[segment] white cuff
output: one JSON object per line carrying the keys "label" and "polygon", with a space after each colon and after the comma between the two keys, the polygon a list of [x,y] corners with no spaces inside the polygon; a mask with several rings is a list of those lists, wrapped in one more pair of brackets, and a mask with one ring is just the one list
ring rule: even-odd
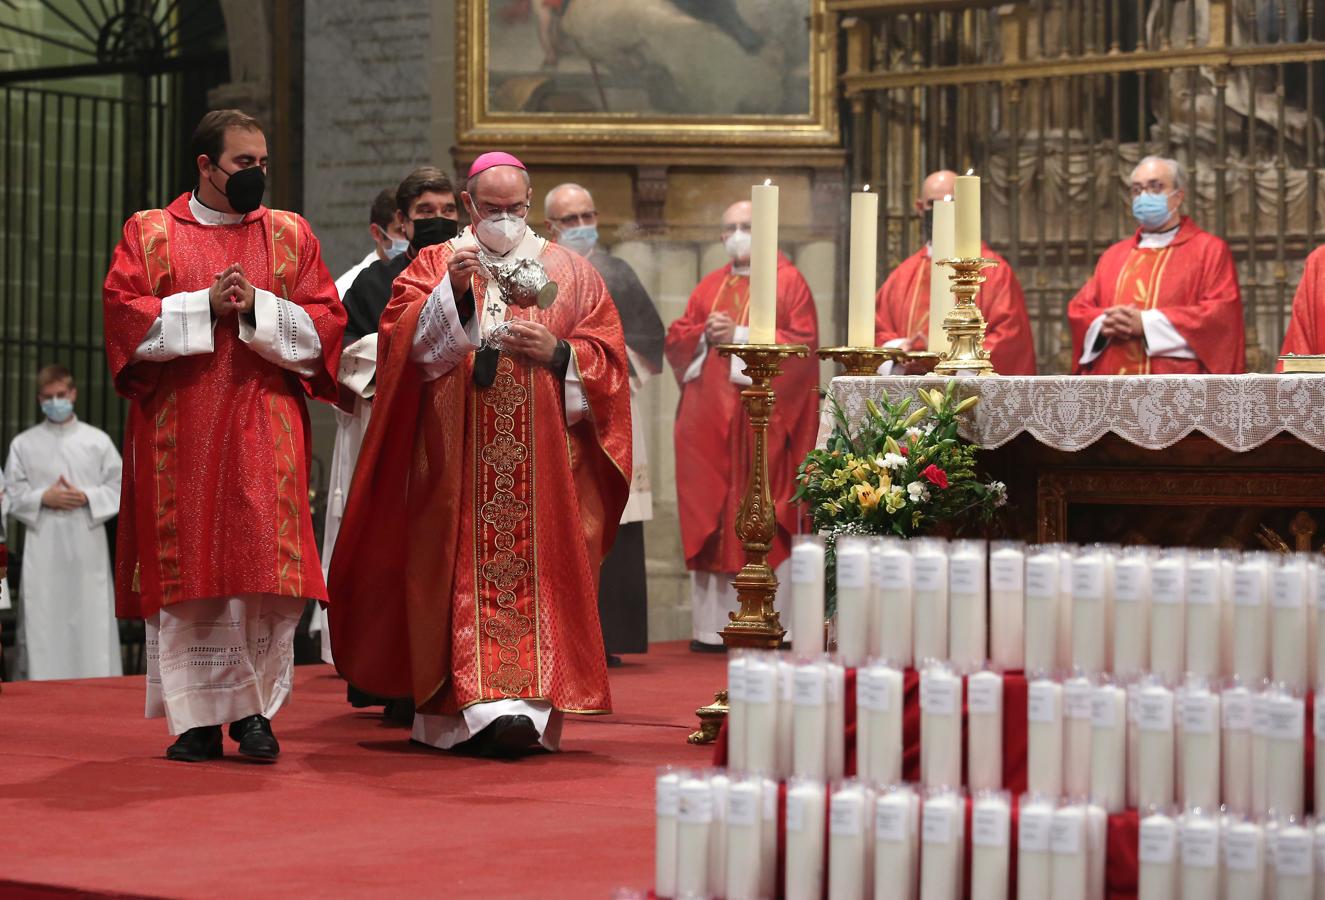
{"label": "white cuff", "polygon": [[213,324],[208,290],[175,293],[162,299],[160,316],[152,324],[143,340],[134,352],[134,359],[141,361],[165,361],[179,357],[206,354],[214,351]]}
{"label": "white cuff", "polygon": [[321,361],[321,346],[320,339],[309,315],[303,308],[264,289],[255,289],[254,307],[251,314],[239,314],[238,330],[240,339],[266,360],[305,377],[315,376]]}
{"label": "white cuff", "polygon": [[[893,360],[889,359],[879,365],[877,372],[878,375],[891,375],[900,368]],[[882,348],[900,348],[905,346],[908,342],[908,338],[896,338],[885,342]],[[899,371],[898,374],[904,374]]]}
{"label": "white cuff", "polygon": [[420,313],[412,345],[411,360],[421,367],[424,381],[435,380],[450,371],[466,356],[480,347],[480,318],[477,309],[468,322],[462,325],[455,301],[449,277],[444,275],[426,301]]}
{"label": "white cuff", "polygon": [[[730,379],[731,383],[742,387],[751,385],[753,380],[744,374],[746,366],[745,361],[738,356],[731,356]],[[735,326],[732,342],[741,344],[748,343],[749,333],[749,326]]]}
{"label": "white cuff", "polygon": [[695,354],[691,362],[687,368],[683,376],[682,382],[687,383],[696,379],[700,376],[707,356],[708,350],[706,335],[701,334],[700,338],[697,344]]}
{"label": "white cuff", "polygon": [[375,377],[378,333],[372,333],[363,337],[344,349],[340,361],[338,373],[339,382],[361,398],[370,399],[375,393]]}
{"label": "white cuff", "polygon": [[564,381],[564,390],[565,410],[567,426],[573,426],[581,421],[593,421],[592,411],[585,392],[576,354],[572,347],[569,363]]}
{"label": "white cuff", "polygon": [[1146,345],[1147,354],[1152,357],[1164,357],[1186,359],[1198,359],[1196,354],[1162,311],[1154,308],[1141,312],[1142,322]]}
{"label": "white cuff", "polygon": [[1088,329],[1083,342],[1083,352],[1078,362],[1083,366],[1092,362],[1102,354],[1108,345],[1108,339],[1100,339],[1101,332],[1106,316],[1100,313],[1095,319]]}

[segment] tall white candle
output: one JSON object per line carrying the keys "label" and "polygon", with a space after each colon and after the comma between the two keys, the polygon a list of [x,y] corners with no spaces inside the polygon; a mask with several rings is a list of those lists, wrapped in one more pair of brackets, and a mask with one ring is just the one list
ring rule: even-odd
{"label": "tall white candle", "polygon": [[730,750],[728,767],[735,771],[743,771],[771,776],[778,774],[777,755],[777,725],[779,713],[779,693],[777,659],[772,653],[750,653],[745,655],[744,683],[743,694],[745,746],[742,765],[733,764]]}
{"label": "tall white candle", "polygon": [[1171,807],[1174,801],[1175,730],[1173,692],[1161,684],[1150,684],[1141,689],[1138,700],[1139,745],[1138,750],[1138,804],[1141,809]]}
{"label": "tall white candle", "polygon": [[762,853],[761,846],[762,806],[762,780],[757,778],[732,781],[727,792],[727,805],[725,817],[726,837],[726,880],[722,895],[727,900],[760,900]]}
{"label": "tall white candle", "polygon": [[973,801],[971,819],[971,861],[970,900],[1007,900],[1009,893],[1010,867],[1010,800],[1004,792],[979,794]]}
{"label": "tall white candle", "polygon": [[1072,545],[1058,545],[1060,564],[1059,606],[1058,611],[1058,644],[1057,657],[1060,667],[1070,668],[1072,663],[1072,648],[1073,626],[1072,578],[1075,549]]}
{"label": "tall white candle", "polygon": [[1278,816],[1299,818],[1303,815],[1305,800],[1305,706],[1302,698],[1283,691],[1275,691],[1266,703],[1268,712],[1266,754],[1266,796],[1268,811]]}
{"label": "tall white candle", "polygon": [[1160,812],[1144,817],[1140,824],[1139,848],[1138,900],[1174,900],[1178,895],[1177,836],[1176,821],[1171,817]]}
{"label": "tall white candle", "polygon": [[1295,821],[1291,822],[1280,820],[1275,828],[1273,861],[1274,865],[1274,887],[1276,900],[1314,900],[1314,848],[1313,831]]}
{"label": "tall white candle", "polygon": [[1003,782],[1003,755],[1002,751],[1003,733],[1003,677],[995,671],[981,671],[967,677],[967,784],[972,792],[999,790]]}
{"label": "tall white candle", "polygon": [[752,215],[749,299],[749,344],[771,344],[776,342],[776,308],[779,211],[779,190],[777,185],[767,184],[752,186]]}
{"label": "tall white candle", "polygon": [[960,900],[962,886],[962,867],[965,854],[964,823],[965,804],[960,794],[952,792],[942,792],[926,796],[922,811],[922,840],[920,894],[921,900]]}
{"label": "tall white candle", "polygon": [[1248,553],[1237,563],[1234,571],[1233,590],[1233,645],[1232,674],[1247,684],[1257,684],[1268,675],[1268,612],[1267,599],[1268,561],[1265,555]]}
{"label": "tall white candle", "polygon": [[1219,861],[1220,827],[1218,819],[1211,815],[1195,815],[1189,814],[1183,817],[1180,828],[1181,863],[1180,870],[1180,882],[1181,896],[1188,898],[1217,898],[1219,889]]}
{"label": "tall white candle", "polygon": [[1271,571],[1270,582],[1272,606],[1271,617],[1271,663],[1272,679],[1298,691],[1306,691],[1308,674],[1308,620],[1306,602],[1306,568],[1299,559],[1289,557]]}
{"label": "tall white candle", "polygon": [[794,760],[794,726],[795,722],[794,681],[796,665],[787,655],[779,655],[777,662],[778,707],[776,729],[776,771],[775,778],[785,778],[791,774]]}
{"label": "tall white candle", "polygon": [[858,667],[864,663],[868,655],[869,633],[869,617],[873,591],[870,576],[870,543],[865,537],[843,535],[836,542],[836,623],[837,651],[844,664],[850,667]]}
{"label": "tall white candle", "polygon": [[1063,742],[1062,686],[1050,680],[1038,679],[1028,685],[1028,710],[1027,767],[1028,785],[1030,792],[1055,797],[1062,795]]}
{"label": "tall white candle", "polygon": [[949,669],[940,665],[931,665],[922,671],[920,679],[921,733],[921,780],[927,788],[961,787],[961,679]]}
{"label": "tall white candle", "polygon": [[780,788],[778,782],[766,777],[763,781],[763,804],[760,836],[761,850],[760,873],[760,899],[774,896],[777,882],[778,834],[778,799]]}
{"label": "tall white candle", "polygon": [[1139,709],[1141,692],[1145,686],[1142,680],[1132,680],[1126,683],[1127,721],[1126,731],[1127,735],[1126,794],[1128,807],[1139,807],[1139,775],[1140,741]]}
{"label": "tall white candle", "polygon": [[879,876],[874,879],[873,900],[915,900],[918,887],[918,805],[916,796],[909,787],[902,786],[880,794],[875,802],[873,871]]}
{"label": "tall white candle", "polygon": [[1027,552],[1025,575],[1025,597],[1024,660],[1026,673],[1055,671],[1059,668],[1058,645],[1059,596],[1060,580],[1060,555],[1055,546],[1029,548]]}
{"label": "tall white candle", "polygon": [[1088,796],[1091,788],[1092,704],[1093,685],[1090,679],[1082,677],[1067,680],[1063,686],[1063,794],[1068,797],[1077,798]]}
{"label": "tall white candle", "polygon": [[661,898],[677,898],[677,848],[678,816],[680,805],[681,774],[669,767],[660,769],[656,781],[655,878],[655,895]]}
{"label": "tall white candle", "polygon": [[871,655],[877,658],[891,660],[904,668],[913,665],[912,568],[912,562],[909,542],[893,536],[878,540],[874,545],[872,553],[877,617],[871,621]]}
{"label": "tall white candle", "polygon": [[823,539],[816,535],[795,535],[792,540],[791,564],[792,600],[792,642],[797,655],[805,657],[814,656],[824,651],[825,601],[824,597],[825,553]]}
{"label": "tall white candle", "polygon": [[682,780],[680,788],[680,805],[678,814],[676,891],[679,897],[704,897],[708,895],[708,877],[709,833],[713,816],[713,797],[707,779],[691,776]]}
{"label": "tall white candle", "polygon": [[915,539],[913,543],[913,607],[915,640],[914,657],[917,666],[927,660],[943,660],[947,658],[949,616],[948,593],[948,562],[946,541],[939,539]]}
{"label": "tall white candle", "polygon": [[982,256],[981,225],[981,186],[979,176],[969,174],[957,177],[954,195],[956,210],[956,255],[962,258],[976,258]]}
{"label": "tall white candle", "polygon": [[843,784],[832,793],[829,805],[828,896],[830,900],[867,900],[869,895],[868,862],[868,825],[871,806],[869,792],[862,784],[852,781]]}
{"label": "tall white candle", "polygon": [[785,828],[786,837],[785,896],[788,900],[821,900],[825,870],[825,786],[819,781],[794,778],[787,789]]}
{"label": "tall white candle", "polygon": [[728,657],[727,674],[728,711],[726,719],[727,741],[727,767],[734,771],[745,771],[747,767],[747,712],[746,705],[747,663],[745,653],[739,651]]}
{"label": "tall white candle", "polygon": [[1050,836],[1054,807],[1052,802],[1040,796],[1028,794],[1022,797],[1019,808],[1018,835],[1017,900],[1053,900],[1052,885],[1052,866]]}
{"label": "tall white candle", "polygon": [[1219,560],[1215,554],[1207,551],[1188,555],[1185,584],[1185,660],[1187,673],[1204,678],[1218,677],[1221,673],[1222,636],[1221,632],[1222,598]]}
{"label": "tall white candle", "polygon": [[1179,793],[1179,803],[1185,810],[1199,809],[1210,814],[1220,808],[1221,734],[1220,698],[1201,681],[1192,681],[1184,690],[1182,698],[1181,761],[1182,780]]}
{"label": "tall white candle", "polygon": [[1184,593],[1185,560],[1182,551],[1168,551],[1154,561],[1151,572],[1151,587],[1150,670],[1157,676],[1170,683],[1179,683],[1184,673]]}
{"label": "tall white candle", "polygon": [[878,206],[879,194],[868,191],[868,185],[865,191],[853,192],[851,199],[851,218],[848,299],[848,347],[875,347],[874,340]]}
{"label": "tall white candle", "polygon": [[1221,799],[1230,811],[1246,815],[1252,811],[1251,798],[1252,773],[1251,758],[1252,692],[1240,685],[1224,690],[1220,697],[1222,733],[1221,767],[1222,771]]}
{"label": "tall white candle", "polygon": [[1112,671],[1119,677],[1135,677],[1147,669],[1149,664],[1150,566],[1150,554],[1142,548],[1127,548],[1116,561],[1114,568],[1115,589],[1114,634],[1112,645]]}
{"label": "tall white candle", "polygon": [[1107,568],[1105,553],[1100,547],[1082,551],[1072,562],[1072,666],[1078,671],[1085,673],[1101,673],[1107,666],[1108,627]]}
{"label": "tall white candle", "polygon": [[708,782],[710,788],[712,817],[709,829],[708,862],[708,894],[715,897],[722,896],[725,890],[727,881],[728,853],[726,819],[730,781],[725,772],[719,771],[709,775]]}
{"label": "tall white candle", "polygon": [[1025,548],[1021,542],[993,542],[991,547],[989,571],[990,603],[990,656],[995,666],[1004,671],[1021,670],[1024,663]]}
{"label": "tall white candle", "polygon": [[874,664],[857,672],[857,749],[858,769],[861,779],[878,784],[891,784],[901,781],[903,748],[903,673],[885,664]]}
{"label": "tall white candle", "polygon": [[843,777],[845,770],[845,671],[842,665],[832,659],[824,663],[826,705],[825,764],[828,781],[837,780]]}
{"label": "tall white candle", "polygon": [[1051,822],[1050,840],[1051,860],[1051,886],[1055,900],[1090,900],[1090,865],[1086,810],[1083,805],[1062,806],[1054,812]]}
{"label": "tall white candle", "polygon": [[826,664],[821,660],[797,664],[793,686],[793,775],[800,778],[825,781],[828,773],[827,749],[828,709],[827,685],[828,675]]}
{"label": "tall white candle", "polygon": [[939,266],[938,261],[956,257],[955,215],[955,204],[950,198],[933,201],[932,233],[931,237],[929,317],[927,335],[927,347],[929,352],[941,354],[948,349],[948,340],[942,326],[944,317],[956,304],[950,289],[953,270],[946,266]]}
{"label": "tall white candle", "polygon": [[1107,683],[1096,687],[1092,693],[1091,752],[1091,783],[1090,794],[1092,801],[1100,805],[1110,814],[1121,812],[1126,806],[1126,691],[1115,684]]}
{"label": "tall white candle", "polygon": [[1109,816],[1103,808],[1093,803],[1085,807],[1087,816],[1087,839],[1089,843],[1089,900],[1105,900]]}
{"label": "tall white candle", "polygon": [[1251,771],[1250,796],[1250,813],[1257,815],[1264,815],[1268,808],[1268,748],[1270,717],[1270,708],[1273,698],[1269,692],[1263,691],[1252,696],[1251,715],[1250,765]]}
{"label": "tall white candle", "polygon": [[987,653],[987,571],[985,542],[972,540],[954,541],[950,546],[949,567],[949,639],[948,658],[961,669],[977,668],[984,663]]}
{"label": "tall white candle", "polygon": [[1264,898],[1266,867],[1265,838],[1263,826],[1255,821],[1241,821],[1235,820],[1230,822],[1223,835],[1224,850],[1223,857],[1223,876],[1226,898],[1249,898],[1257,900]]}

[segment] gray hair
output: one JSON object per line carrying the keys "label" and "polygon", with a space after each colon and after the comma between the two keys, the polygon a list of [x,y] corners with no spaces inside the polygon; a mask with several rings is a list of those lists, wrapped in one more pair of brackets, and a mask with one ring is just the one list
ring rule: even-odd
{"label": "gray hair", "polygon": [[581,185],[573,182],[566,182],[557,185],[547,192],[544,201],[544,208],[545,214],[557,194],[565,189],[576,188],[584,192],[592,201],[592,196],[590,192]]}
{"label": "gray hair", "polygon": [[1174,190],[1185,190],[1187,183],[1187,174],[1184,167],[1178,160],[1154,155],[1148,155],[1140,160],[1133,170],[1133,178],[1137,169],[1148,163],[1162,163],[1170,169]]}

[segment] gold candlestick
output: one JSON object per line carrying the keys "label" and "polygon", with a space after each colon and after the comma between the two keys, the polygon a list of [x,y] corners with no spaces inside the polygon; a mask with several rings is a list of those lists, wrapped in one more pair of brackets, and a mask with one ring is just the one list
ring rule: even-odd
{"label": "gold candlestick", "polygon": [[996,260],[976,257],[972,258],[952,258],[940,260],[939,264],[954,269],[954,274],[951,280],[951,290],[956,299],[954,308],[943,319],[943,328],[948,337],[949,346],[940,356],[939,362],[934,370],[935,374],[950,376],[967,373],[983,376],[996,374],[983,345],[986,327],[983,315],[975,303],[975,297],[986,277],[981,270],[998,264]]}
{"label": "gold candlestick", "polygon": [[[778,581],[767,561],[776,530],[775,508],[768,477],[767,434],[769,421],[776,398],[771,382],[781,371],[782,359],[808,356],[809,348],[804,345],[765,344],[721,344],[716,348],[724,356],[738,356],[746,363],[745,374],[753,382],[740,392],[754,438],[750,474],[738,512],[736,532],[745,547],[747,562],[732,583],[737,590],[740,607],[721,634],[726,648],[777,649],[785,635],[775,603]],[[715,694],[715,701],[697,710],[701,728],[687,737],[690,743],[703,744],[715,740],[725,712],[725,690]]]}
{"label": "gold candlestick", "polygon": [[821,348],[815,352],[822,359],[832,359],[844,368],[843,374],[849,376],[871,376],[876,374],[880,365],[887,361],[899,361],[906,355],[899,348],[861,347],[844,347]]}

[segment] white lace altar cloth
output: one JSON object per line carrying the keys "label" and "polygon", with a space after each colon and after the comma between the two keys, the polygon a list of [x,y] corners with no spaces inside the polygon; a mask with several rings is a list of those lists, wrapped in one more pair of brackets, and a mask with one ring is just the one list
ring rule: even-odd
{"label": "white lace altar cloth", "polygon": [[[1155,450],[1167,448],[1192,433],[1202,433],[1232,451],[1249,451],[1283,432],[1325,451],[1325,375],[1277,375],[1249,374],[1225,376],[1008,376],[959,379],[957,394],[961,399],[978,393],[980,401],[961,429],[962,436],[985,448],[995,448],[1028,431],[1041,444],[1067,452],[1083,449],[1110,432],[1138,446]],[[865,399],[914,397],[917,386],[943,387],[947,378],[894,376],[890,377],[835,377],[829,390],[853,424],[865,416]],[[833,427],[831,399],[823,404],[817,445],[822,447]]]}

